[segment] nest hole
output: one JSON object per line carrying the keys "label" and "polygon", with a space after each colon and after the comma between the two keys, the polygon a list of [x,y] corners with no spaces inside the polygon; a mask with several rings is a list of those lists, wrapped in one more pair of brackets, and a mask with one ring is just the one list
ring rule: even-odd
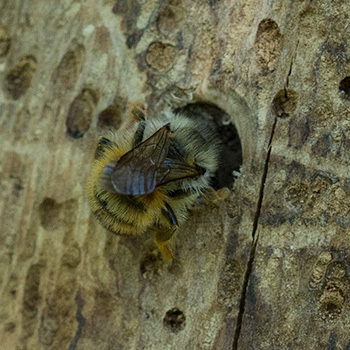
{"label": "nest hole", "polygon": [[183,312],[177,308],[173,308],[167,312],[163,320],[163,323],[164,327],[174,333],[177,333],[185,328],[185,316]]}
{"label": "nest hole", "polygon": [[339,85],[339,91],[344,98],[348,100],[350,99],[350,77],[348,76],[341,80],[341,81]]}
{"label": "nest hole", "polygon": [[101,129],[113,129],[111,128],[117,129],[120,127],[121,123],[121,110],[115,105],[110,105],[100,113],[98,117],[98,121],[97,126]]}
{"label": "nest hole", "polygon": [[181,108],[181,112],[188,114],[190,117],[204,119],[216,132],[220,140],[221,146],[221,150],[219,158],[219,166],[217,171],[211,182],[211,186],[216,190],[226,187],[231,189],[235,179],[234,172],[239,172],[242,162],[242,149],[240,139],[237,130],[230,117],[226,112],[214,105],[206,103],[193,103]]}
{"label": "nest hole", "polygon": [[280,118],[287,118],[291,116],[295,111],[297,107],[298,99],[298,94],[294,91],[290,89],[281,89],[276,95],[274,99],[272,104],[272,108],[276,116]]}
{"label": "nest hole", "polygon": [[96,92],[92,90],[87,88],[82,90],[81,92],[75,99],[71,104],[68,112],[66,120],[67,134],[73,138],[77,139],[83,137],[90,127],[93,118],[93,114],[96,106],[98,102],[98,97]]}

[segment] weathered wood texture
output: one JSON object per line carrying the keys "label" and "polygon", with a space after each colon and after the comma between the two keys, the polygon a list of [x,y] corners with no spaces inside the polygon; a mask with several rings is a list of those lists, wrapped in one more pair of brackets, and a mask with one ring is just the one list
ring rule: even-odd
{"label": "weathered wood texture", "polygon": [[[0,147],[1,151],[0,310],[0,349],[156,349],[346,349],[350,347],[349,264],[350,188],[349,161],[350,46],[349,1],[224,0],[211,1],[99,0],[91,1],[1,0],[0,5]],[[173,86],[195,90],[195,100],[213,104],[229,114],[239,133],[243,151],[243,166],[227,200],[216,205],[207,205],[194,212],[177,237],[174,261],[168,262],[158,254],[151,237],[116,237],[102,229],[90,214],[85,193],[85,185],[96,138],[105,130],[126,120],[128,106],[135,101],[145,101],[150,116],[165,108],[164,95]]]}

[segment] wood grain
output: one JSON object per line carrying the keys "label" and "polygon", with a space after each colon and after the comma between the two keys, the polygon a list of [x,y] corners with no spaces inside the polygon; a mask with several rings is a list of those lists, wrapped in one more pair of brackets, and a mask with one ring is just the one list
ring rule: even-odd
{"label": "wood grain", "polygon": [[[4,1],[0,3],[0,194],[0,342],[2,349],[230,349],[345,349],[349,347],[349,196],[349,91],[348,76],[350,69],[348,16],[350,5],[344,1],[201,1],[111,1],[32,1]],[[175,87],[195,93],[193,102],[214,105],[235,124],[241,141],[243,161],[241,171],[225,201],[198,206],[175,239],[175,260],[168,262],[158,253],[151,236],[117,237],[105,231],[92,217],[86,199],[85,188],[96,139],[107,130],[128,121],[128,108],[134,103],[145,102],[148,115],[153,116],[167,109],[166,96]]]}

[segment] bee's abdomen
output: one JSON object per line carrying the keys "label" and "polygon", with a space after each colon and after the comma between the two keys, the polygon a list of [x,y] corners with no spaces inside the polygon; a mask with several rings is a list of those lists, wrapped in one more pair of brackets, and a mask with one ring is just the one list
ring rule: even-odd
{"label": "bee's abdomen", "polygon": [[121,234],[140,234],[144,231],[140,230],[139,230],[134,226],[120,220],[116,217],[110,214],[107,210],[103,209],[99,209],[94,211],[93,212],[95,216],[102,225],[104,228],[113,233],[118,235]]}
{"label": "bee's abdomen", "polygon": [[150,201],[145,200],[145,198],[116,194],[104,190],[98,185],[91,187],[89,185],[89,195],[90,203],[93,213],[105,228],[115,234],[130,234],[132,235],[144,233],[154,222],[156,216],[159,215],[160,210],[160,206],[154,204]]}

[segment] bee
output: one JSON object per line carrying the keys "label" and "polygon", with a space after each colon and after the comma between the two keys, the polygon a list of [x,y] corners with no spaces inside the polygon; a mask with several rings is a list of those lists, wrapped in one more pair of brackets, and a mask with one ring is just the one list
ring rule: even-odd
{"label": "bee", "polygon": [[161,252],[170,260],[174,257],[167,245],[187,217],[189,208],[194,204],[200,194],[210,187],[210,181],[218,167],[218,157],[220,149],[220,143],[214,130],[207,122],[197,117],[192,117],[183,112],[170,110],[157,118],[146,118],[141,109],[136,108],[132,111],[133,123],[128,127],[99,138],[92,166],[92,170],[87,186],[89,201],[93,213],[102,225],[108,230],[117,235],[138,235],[148,232],[153,232],[155,243]]}

